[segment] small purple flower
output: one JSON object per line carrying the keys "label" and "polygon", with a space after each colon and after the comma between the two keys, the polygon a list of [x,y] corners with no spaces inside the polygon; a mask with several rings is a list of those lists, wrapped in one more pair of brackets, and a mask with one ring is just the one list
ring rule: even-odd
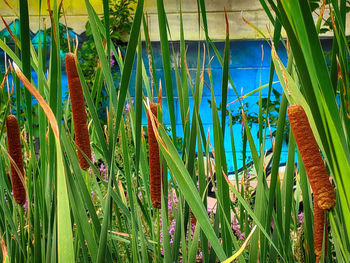
{"label": "small purple flower", "polygon": [[252,175],[249,173],[246,175],[246,178],[244,182],[244,185],[247,186],[249,185],[249,179],[250,179]]}
{"label": "small purple flower", "polygon": [[170,230],[169,229],[169,234],[172,236],[173,235],[175,231],[176,221],[174,218],[171,223]]}
{"label": "small purple flower", "polygon": [[23,206],[24,210],[27,211],[28,209],[28,201],[27,199]]}
{"label": "small purple flower", "polygon": [[160,240],[162,243],[163,239],[163,233],[161,229],[160,234]]}
{"label": "small purple flower", "polygon": [[191,224],[191,230],[195,230],[196,225],[195,224]]}
{"label": "small purple flower", "polygon": [[96,158],[94,152],[92,151],[91,155],[92,163],[95,164],[96,162]]}
{"label": "small purple flower", "polygon": [[172,195],[172,197],[170,193],[168,195],[168,208],[171,212],[174,206],[175,210],[177,207],[178,200],[175,192],[173,192]]}
{"label": "small purple flower", "polygon": [[298,214],[298,221],[300,224],[304,223],[304,221],[303,212],[302,212]]}
{"label": "small purple flower", "polygon": [[169,197],[168,202],[168,210],[171,211],[172,209],[172,201]]}
{"label": "small purple flower", "polygon": [[101,175],[104,176],[106,175],[106,170],[103,166],[103,164],[102,164],[99,170],[100,170]]}
{"label": "small purple flower", "polygon": [[[130,110],[131,106],[128,102],[125,107],[125,110],[128,111]],[[134,101],[132,98],[131,101],[132,105],[134,102]]]}
{"label": "small purple flower", "polygon": [[174,204],[177,204],[178,203],[178,199],[176,194],[177,193],[173,192],[173,200]]}
{"label": "small purple flower", "polygon": [[232,229],[233,229],[236,236],[241,240],[245,239],[244,238],[244,234],[241,232],[240,228],[240,225],[238,221],[237,220],[236,218],[234,221],[234,223]]}
{"label": "small purple flower", "polygon": [[104,165],[103,162],[100,166],[99,170],[101,174],[101,177],[105,179],[105,181],[109,182],[108,181],[108,179],[107,170]]}
{"label": "small purple flower", "polygon": [[101,173],[105,173],[106,171],[106,170],[103,163],[101,164],[99,169]]}
{"label": "small purple flower", "polygon": [[110,51],[110,67],[113,67],[115,62],[113,58],[113,53],[114,52]]}

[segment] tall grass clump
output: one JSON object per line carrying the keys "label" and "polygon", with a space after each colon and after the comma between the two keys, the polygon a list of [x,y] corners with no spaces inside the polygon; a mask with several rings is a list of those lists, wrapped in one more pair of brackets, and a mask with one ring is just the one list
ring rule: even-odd
{"label": "tall grass clump", "polygon": [[[46,29],[40,18],[48,15],[51,27],[46,38],[39,34],[39,44],[34,48],[29,37],[27,0],[20,2],[21,35],[19,39],[11,32],[15,45],[14,50],[0,38],[0,47],[6,54],[5,73],[0,73],[0,147],[0,227],[1,243],[0,260],[18,262],[265,262],[348,262],[350,255],[350,189],[349,95],[348,64],[349,51],[346,33],[347,0],[325,2],[297,0],[259,0],[272,25],[271,39],[244,18],[271,46],[270,79],[245,96],[239,93],[229,72],[230,50],[229,19],[226,15],[226,34],[224,52],[220,52],[210,36],[205,0],[198,0],[198,35],[204,29],[205,43],[197,45],[197,59],[195,74],[191,74],[188,67],[181,1],[179,7],[180,46],[178,54],[172,43],[164,1],[156,0],[166,101],[169,111],[162,111],[160,104],[163,93],[154,89],[161,83],[156,73],[155,58],[146,17],[143,13],[144,1],[138,0],[126,52],[122,54],[111,38],[108,1],[103,0],[104,19],[99,17],[89,0],[84,0],[94,44],[100,63],[93,76],[86,76],[74,54],[70,53],[61,61],[59,18],[63,11],[60,0],[48,1],[48,13],[41,13],[43,2],[39,0],[39,29]],[[233,116],[227,101],[228,87],[234,91],[241,109],[242,150],[238,150]],[[258,131],[259,139],[255,140],[243,99],[254,93],[259,94]],[[275,72],[283,89],[274,128],[270,125],[270,102]],[[203,124],[204,88],[211,93],[212,134],[207,134]],[[210,61],[214,55],[222,67],[221,98],[216,97]],[[331,59],[327,61],[319,39],[326,26],[333,37]],[[69,85],[69,100],[62,100],[62,65],[66,68]],[[112,56],[120,68],[120,82],[114,83],[110,60]],[[106,118],[97,110],[103,93],[107,96]],[[176,86],[181,125],[176,125],[174,90]],[[281,45],[287,50],[288,61],[285,66],[279,58]],[[228,149],[232,154],[234,174],[229,174],[227,159]],[[266,153],[271,128],[275,129],[272,150]],[[286,140],[288,149],[287,163],[282,164],[282,148]],[[263,88],[268,89],[267,105],[263,108]],[[129,84],[136,63],[135,85]],[[244,156],[243,167],[237,165],[238,156]],[[149,127],[142,127],[143,116],[147,116]],[[37,76],[37,84],[31,80],[31,69]],[[249,149],[253,161],[246,161]],[[162,123],[169,119],[170,129]],[[148,103],[158,97],[158,103]],[[315,22],[314,13],[320,14]],[[141,29],[145,40],[141,42]],[[136,97],[130,96],[132,88]]]}

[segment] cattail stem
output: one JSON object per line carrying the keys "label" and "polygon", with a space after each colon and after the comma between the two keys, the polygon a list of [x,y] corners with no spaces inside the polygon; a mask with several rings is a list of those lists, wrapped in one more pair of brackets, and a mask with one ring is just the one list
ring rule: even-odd
{"label": "cattail stem", "polygon": [[328,236],[327,225],[325,222],[325,211],[320,208],[319,209],[317,198],[314,198],[314,250],[316,257],[316,262],[319,263],[322,255],[322,246],[323,242],[324,226],[326,225],[325,232],[325,250],[324,255],[328,254],[327,253],[327,234]]}
{"label": "cattail stem", "polygon": [[13,115],[9,115],[6,119],[7,137],[9,153],[11,157],[15,163],[18,169],[17,170],[11,161],[11,167],[12,187],[14,198],[17,203],[21,205],[24,205],[26,201],[26,193],[25,188],[22,182],[18,170],[19,170],[24,179],[25,176],[24,171],[22,155],[21,148],[20,139],[20,135],[18,123],[16,117]]}
{"label": "cattail stem", "polygon": [[[148,134],[149,156],[149,162],[150,184],[150,189],[151,201],[154,208],[161,208],[161,172],[159,154],[159,146],[152,127],[152,123],[150,117],[149,112],[147,112],[148,130]],[[156,118],[157,116],[158,103],[151,103],[150,106],[151,112]]]}
{"label": "cattail stem", "polygon": [[89,135],[87,123],[87,115],[86,113],[83,92],[76,65],[76,56],[72,53],[67,53],[65,58],[68,83],[71,101],[75,137],[76,143],[79,148],[77,151],[80,167],[85,170],[89,167],[89,163],[85,158],[81,151],[91,160],[91,151]]}
{"label": "cattail stem", "polygon": [[317,144],[304,110],[299,104],[293,104],[288,109],[288,116],[297,145],[300,152],[305,169],[313,192],[318,202],[319,207],[324,210],[329,210],[335,206],[336,199],[334,190],[331,183],[330,183],[326,168],[322,158]]}

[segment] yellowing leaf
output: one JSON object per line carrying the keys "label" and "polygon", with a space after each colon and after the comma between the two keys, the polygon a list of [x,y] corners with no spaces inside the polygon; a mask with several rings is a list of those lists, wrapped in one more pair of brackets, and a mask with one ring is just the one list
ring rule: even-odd
{"label": "yellowing leaf", "polygon": [[246,247],[250,239],[255,231],[257,226],[255,225],[248,236],[239,250],[233,255],[227,259],[222,262],[223,263],[229,263],[233,261],[237,258],[239,257]]}

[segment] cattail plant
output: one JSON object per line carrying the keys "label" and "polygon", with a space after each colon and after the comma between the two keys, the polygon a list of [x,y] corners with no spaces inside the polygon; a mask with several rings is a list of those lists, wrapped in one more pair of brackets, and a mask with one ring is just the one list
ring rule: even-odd
{"label": "cattail plant", "polygon": [[83,92],[76,65],[76,58],[75,54],[71,53],[67,53],[65,57],[66,69],[68,81],[71,102],[73,119],[74,126],[74,130],[76,143],[79,148],[77,151],[80,167],[85,170],[89,167],[89,164],[82,153],[83,152],[91,161],[91,151],[89,135],[87,123],[87,116],[85,108],[85,104],[83,94]]}
{"label": "cattail plant", "polygon": [[288,116],[297,145],[301,155],[302,159],[313,193],[317,200],[319,208],[324,210],[328,210],[334,207],[336,202],[335,193],[328,176],[327,171],[311,128],[304,110],[299,104],[293,104],[288,109]]}
{"label": "cattail plant", "polygon": [[[314,198],[314,205],[313,203],[314,209],[314,250],[316,257],[316,263],[320,262],[321,257],[322,253],[323,235],[324,231],[325,219],[325,211],[318,206],[318,203],[317,198]],[[325,237],[325,250],[324,255],[328,254],[327,253],[327,228],[326,226]]]}
{"label": "cattail plant", "polygon": [[16,165],[18,169],[17,170],[15,166],[11,161],[11,169],[12,185],[13,195],[16,202],[21,205],[24,205],[26,201],[26,193],[25,188],[21,180],[20,176],[18,172],[20,172],[24,180],[24,171],[22,155],[21,149],[19,128],[18,124],[17,119],[14,115],[9,115],[6,119],[7,139],[8,143],[8,147],[9,153],[11,157]]}
{"label": "cattail plant", "polygon": [[159,155],[159,146],[152,127],[152,123],[150,118],[151,113],[156,117],[157,115],[158,103],[151,103],[150,106],[151,112],[148,112],[147,111],[148,131],[149,157],[149,162],[150,184],[150,193],[152,205],[155,208],[161,208],[161,171]]}

